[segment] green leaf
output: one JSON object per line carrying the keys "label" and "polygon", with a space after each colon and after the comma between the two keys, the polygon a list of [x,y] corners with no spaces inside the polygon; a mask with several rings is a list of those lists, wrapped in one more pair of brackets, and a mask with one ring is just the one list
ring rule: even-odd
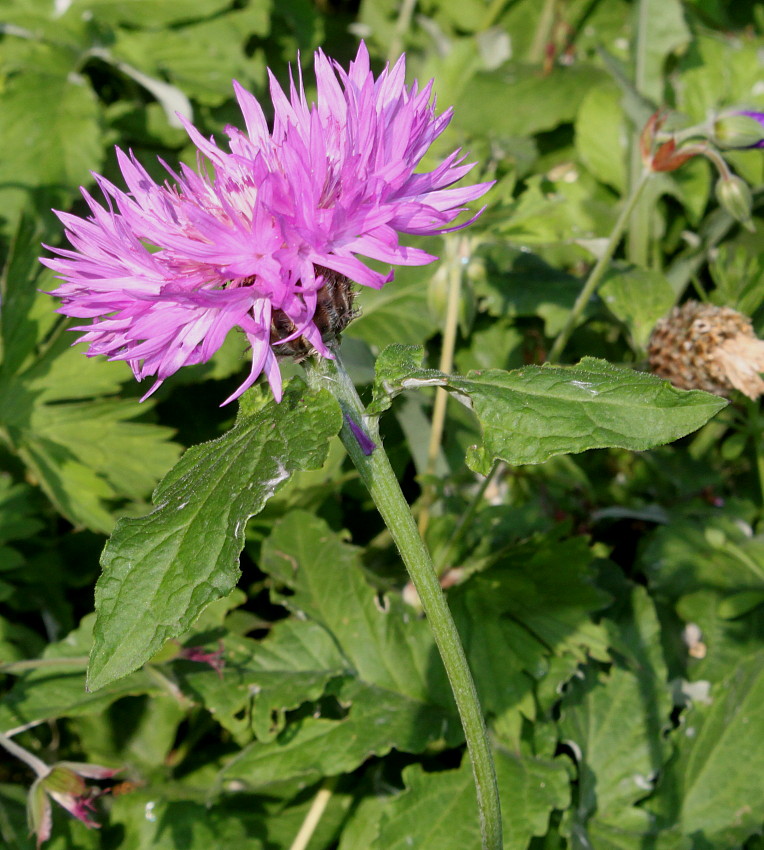
{"label": "green leaf", "polygon": [[[0,616],[0,660],[5,663],[20,661],[37,654],[44,648],[45,642],[35,631],[21,623],[15,622]],[[5,557],[5,552],[0,549],[0,557]]]}
{"label": "green leaf", "polygon": [[[157,781],[132,793],[116,796],[109,810],[109,822],[101,831],[103,846],[123,850],[219,850],[226,847],[241,850],[271,850],[290,847],[312,805],[316,789],[288,788],[286,793],[263,795],[230,794],[218,800],[204,799],[205,783],[197,784],[196,789],[180,782]],[[356,802],[351,792],[335,788],[319,822],[311,835],[310,848],[328,848],[333,846],[350,807]],[[77,845],[65,850],[81,850]]]}
{"label": "green leaf", "polygon": [[[275,645],[264,641],[263,650],[275,650],[267,664],[275,675],[264,685],[273,689],[265,698],[264,708],[291,689],[288,678],[300,673],[320,689],[329,673],[337,677],[326,689],[325,698],[336,707],[330,715],[306,717],[290,723],[274,740],[250,744],[221,774],[221,781],[233,779],[254,787],[299,776],[308,781],[353,770],[371,755],[385,755],[392,747],[405,752],[420,752],[433,741],[460,742],[462,734],[445,674],[427,623],[415,615],[396,592],[382,598],[365,580],[356,548],[342,541],[322,520],[303,512],[292,512],[278,523],[263,547],[260,567],[289,593],[273,592],[274,598],[298,614],[301,620],[274,637]],[[290,643],[303,646],[287,659]],[[320,712],[323,701],[315,707]]]}
{"label": "green leaf", "polygon": [[640,131],[652,114],[656,111],[656,103],[638,90],[623,63],[598,44],[597,51],[604,67],[618,86],[622,95],[622,103],[624,111],[631,121],[633,126]]}
{"label": "green leaf", "polygon": [[[116,798],[110,811],[108,836],[119,835],[117,846],[126,850],[142,850],[147,847],[156,850],[209,850],[220,847],[235,847],[239,850],[263,850],[264,845],[261,836],[270,833],[258,801],[239,796],[214,807],[195,800],[172,799],[172,792],[179,793],[171,786],[158,784],[154,787]],[[299,829],[299,821],[293,829]]]}
{"label": "green leaf", "polygon": [[231,431],[216,441],[190,449],[159,485],[153,497],[157,508],[144,518],[121,520],[102,556],[103,572],[96,589],[97,622],[88,678],[89,688],[99,688],[139,667],[170,638],[187,631],[206,604],[231,592],[239,576],[238,557],[243,546],[245,525],[295,469],[314,468],[324,462],[329,438],[338,432],[341,423],[338,406],[327,392],[308,392],[300,381],[290,383],[280,404],[272,400],[254,415],[242,418]]}
{"label": "green leaf", "polygon": [[584,358],[577,367],[532,367],[507,373],[489,371],[451,381],[454,390],[469,394],[483,430],[484,446],[467,456],[470,467],[486,475],[496,457],[514,464],[542,462],[552,456],[611,446],[640,451],[672,441],[698,428],[727,404],[723,399],[699,391],[683,392],[650,375],[616,367],[594,358]]}
{"label": "green leaf", "polygon": [[263,547],[261,568],[291,591],[285,597],[275,593],[275,598],[300,615],[319,623],[333,636],[349,667],[362,680],[426,704],[439,705],[451,711],[453,704],[450,690],[435,650],[431,632],[426,622],[411,616],[411,609],[404,604],[399,594],[391,593],[381,600],[365,579],[359,563],[359,550],[343,541],[322,520],[300,511],[291,513],[281,521]]}
{"label": "green leaf", "polygon": [[404,390],[409,388],[407,375],[416,374],[416,383],[411,386],[418,388],[428,385],[435,386],[445,386],[445,374],[436,369],[424,370],[421,365],[425,349],[421,346],[393,344],[385,348],[376,361],[372,400],[368,408],[368,413],[377,415],[390,408],[393,398]]}
{"label": "green leaf", "polygon": [[414,348],[391,346],[380,356],[374,401],[369,407],[369,413],[377,413],[389,404],[389,398],[404,390],[440,385],[469,398],[483,430],[483,445],[468,452],[467,463],[475,471],[486,475],[497,457],[512,464],[540,463],[555,455],[581,452],[592,448],[617,447],[640,451],[672,441],[698,428],[727,404],[724,400],[700,391],[682,391],[651,375],[615,367],[601,360],[586,357],[576,367],[532,366],[509,372],[494,370],[469,373],[467,377],[449,376],[435,371],[411,368],[419,352]]}
{"label": "green leaf", "polygon": [[[226,784],[232,782],[252,790],[298,777],[306,782],[353,771],[371,756],[385,756],[393,747],[404,752],[420,752],[430,743],[447,737],[452,746],[460,731],[457,717],[425,701],[415,700],[401,693],[348,677],[340,681],[326,693],[332,695],[347,712],[346,718],[338,719],[313,716],[293,721],[273,742],[255,742],[244,748],[219,774],[218,780]],[[320,714],[320,703],[314,714]]]}
{"label": "green leaf", "polygon": [[671,703],[666,682],[642,676],[615,666],[607,676],[590,670],[585,680],[573,682],[563,701],[560,736],[572,747],[579,766],[579,783],[581,796],[577,817],[582,818],[582,824],[595,813],[599,821],[616,824],[624,811],[652,790],[655,777],[667,758],[668,752],[663,736],[664,727],[669,721]]}
{"label": "green leaf", "polygon": [[674,305],[676,298],[672,286],[664,275],[657,271],[645,269],[636,266],[626,267],[614,266],[605,277],[599,291],[604,302],[617,318],[624,322],[629,330],[633,347],[640,354],[645,350],[652,330],[658,320],[666,315]]}
{"label": "green leaf", "polygon": [[66,206],[75,195],[77,186],[91,182],[90,170],[100,168],[103,153],[98,103],[87,79],[76,72],[74,52],[63,48],[38,46],[36,65],[6,79],[0,97],[3,120],[0,124],[0,144],[5,153],[0,162],[0,201],[5,219],[14,223],[21,209],[31,201],[41,213],[53,206]]}
{"label": "green leaf", "polygon": [[576,850],[583,850],[587,847],[594,847],[598,850],[643,850],[648,847],[652,850],[698,850],[698,846],[691,836],[682,836],[677,828],[656,832],[655,818],[644,809],[632,808],[624,812],[617,823],[603,822],[595,818],[588,823],[585,835],[582,839],[574,833],[572,847]]}
{"label": "green leaf", "polygon": [[[507,136],[525,136],[554,129],[561,124],[572,122],[586,93],[603,82],[605,75],[601,69],[581,62],[569,67],[554,67],[549,74],[542,76],[534,66],[503,66],[497,71],[475,75],[455,105],[453,123],[463,130],[472,133],[475,127],[490,127],[492,133]],[[496,110],[496,103],[511,103],[511,108]]]}
{"label": "green leaf", "polygon": [[5,545],[10,542],[23,540],[31,537],[42,529],[42,523],[35,515],[32,497],[33,491],[27,484],[13,484],[10,477],[0,476],[0,573],[14,569],[24,563],[22,555],[14,549]]}
{"label": "green leaf", "polygon": [[149,30],[121,31],[111,52],[116,59],[125,61],[158,79],[169,78],[180,91],[202,103],[217,106],[233,97],[231,79],[239,79],[244,85],[253,72],[252,59],[244,51],[250,38],[266,35],[270,21],[263,7],[267,4],[259,3],[254,7],[230,11],[216,18],[171,29],[160,28]]}
{"label": "green leaf", "polygon": [[[261,741],[270,741],[285,728],[285,714],[306,702],[320,699],[329,681],[348,672],[348,663],[339,650],[331,634],[316,622],[290,618],[276,623],[262,642],[229,634],[223,641],[225,666],[220,673],[202,665],[189,662],[175,665],[180,686],[189,697],[201,702],[220,724],[244,743],[249,743],[251,733]],[[242,710],[251,706],[250,712]]]}
{"label": "green leaf", "polygon": [[431,315],[428,305],[428,276],[423,277],[421,269],[402,269],[397,271],[395,283],[376,291],[364,286],[358,294],[357,303],[361,314],[350,324],[345,333],[349,337],[359,338],[378,348],[395,343],[418,344],[423,342],[437,330],[437,323]]}
{"label": "green leaf", "polygon": [[[476,284],[476,294],[482,299],[482,305],[490,315],[499,319],[510,319],[518,317],[538,317],[544,320],[546,335],[555,336],[565,324],[582,285],[579,279],[544,262],[539,256],[526,251],[516,252],[504,246],[497,246],[488,253],[488,272],[485,279]],[[545,198],[543,202],[547,207],[549,203]],[[519,215],[514,221],[520,223]],[[549,215],[541,215],[548,220]],[[490,365],[497,366],[495,361]]]}
{"label": "green leaf", "polygon": [[742,246],[722,245],[708,267],[716,287],[711,295],[712,302],[718,305],[730,307],[752,317],[764,301],[764,254],[753,254]]}
{"label": "green leaf", "polygon": [[[600,185],[588,173],[582,173],[572,164],[563,164],[557,172],[553,181],[546,175],[531,175],[526,179],[522,193],[509,207],[487,212],[484,221],[492,223],[497,232],[513,243],[527,247],[555,244],[557,261],[571,266],[583,257],[589,258],[589,250],[576,244],[585,246],[593,240],[595,245],[608,234],[612,226],[612,193]],[[531,291],[510,294],[510,300],[527,303],[538,297],[551,313],[556,326],[562,324],[560,306],[548,302],[549,292],[546,286],[538,296]],[[562,289],[571,276],[562,270],[546,268],[547,287],[556,276]],[[570,241],[573,234],[575,242]]]}
{"label": "green leaf", "polygon": [[139,500],[150,491],[157,479],[178,456],[181,447],[168,442],[172,429],[149,424],[128,421],[154,406],[140,408],[135,400],[102,399],[76,404],[43,405],[35,409],[19,452],[29,466],[39,472],[41,486],[64,514],[96,530],[109,532],[113,525],[113,516],[103,505],[104,501],[122,497]]}
{"label": "green leaf", "polygon": [[36,668],[21,673],[11,689],[0,700],[0,731],[5,732],[27,725],[69,716],[76,716],[103,712],[110,704],[124,696],[161,693],[161,687],[142,670],[94,694],[87,691],[85,685],[86,657],[92,642],[93,614],[84,618],[77,629],[58,642],[47,646]]}
{"label": "green leaf", "polygon": [[361,847],[371,848],[379,835],[379,825],[390,801],[389,796],[378,794],[374,796],[364,796],[349,813],[343,828],[338,850],[357,850]]}
{"label": "green leaf", "polygon": [[[388,802],[384,809],[377,837],[369,850],[407,850],[412,847],[445,850],[462,850],[480,846],[479,822],[472,771],[466,756],[461,767],[454,771],[427,773],[417,764],[405,769],[403,774],[406,790]],[[563,763],[520,756],[498,748],[495,752],[497,776],[503,806],[504,850],[525,850],[532,837],[546,834],[551,810],[567,807],[569,800],[569,788],[566,768]]]}
{"label": "green leaf", "polygon": [[664,90],[665,80],[664,67],[666,59],[674,50],[690,42],[691,34],[684,19],[682,0],[641,0],[634,8],[635,20],[635,49],[638,66],[636,82],[639,91],[657,103],[664,102]]}
{"label": "green leaf", "polygon": [[192,18],[196,19],[211,16],[227,8],[230,4],[224,0],[197,0],[192,9],[185,6],[179,6],[175,0],[76,0],[71,6],[71,13],[82,15],[86,10],[100,22],[115,24],[125,24],[136,27],[145,27],[148,23],[153,27],[160,28]]}
{"label": "green leaf", "polygon": [[[685,675],[688,681],[687,693],[693,699],[697,688],[706,689],[710,686],[716,686],[727,677],[741,658],[758,651],[761,645],[760,636],[764,630],[764,606],[759,605],[732,619],[728,616],[731,612],[728,601],[748,596],[747,592],[725,596],[712,589],[701,589],[683,596],[675,604],[676,613],[686,625],[684,635],[686,643],[681,647],[685,650],[680,657],[686,669]],[[688,649],[695,649],[690,656]]]}
{"label": "green leaf", "polygon": [[[761,77],[758,41],[720,39],[715,32],[698,32],[688,45],[678,64],[680,80],[674,90],[677,97],[677,107],[693,121],[697,122],[706,120],[709,113],[723,107],[752,103],[753,108],[761,107],[760,95],[751,101]],[[747,159],[760,160],[756,155]]]}
{"label": "green leaf", "polygon": [[628,143],[628,136],[624,113],[621,104],[621,97],[616,87],[611,85],[592,88],[585,97],[577,114],[575,125],[575,145],[579,156],[584,164],[596,178],[623,194],[626,187],[626,163]]}
{"label": "green leaf", "polygon": [[[84,358],[79,349],[48,362],[54,368],[40,381],[32,377],[33,370],[5,381],[0,375],[0,416],[9,428],[13,448],[31,470],[42,489],[62,514],[74,524],[109,533],[114,521],[109,502],[125,498],[139,500],[146,495],[159,477],[178,456],[181,448],[169,441],[173,429],[129,421],[152,410],[154,403],[139,405],[137,400],[98,399],[67,403],[45,403],[47,397],[71,390],[72,395],[86,398],[91,391],[102,392],[119,386],[118,373],[104,361],[97,364]],[[65,379],[56,384],[56,377],[66,371]]]}
{"label": "green leaf", "polygon": [[764,760],[764,737],[759,733],[764,726],[764,652],[760,650],[740,659],[726,678],[713,687],[707,704],[696,702],[673,737],[678,756],[669,766],[668,774],[660,787],[661,794],[652,807],[676,821],[685,835],[702,836],[707,845],[721,850],[741,847],[747,837],[761,830],[761,813],[764,808],[764,785],[760,780],[760,768]]}
{"label": "green leaf", "polygon": [[[578,765],[579,802],[572,815],[576,824],[574,830],[586,835],[588,830],[596,828],[620,828],[634,804],[650,792],[670,753],[665,740],[665,729],[669,725],[672,702],[668,687],[666,666],[660,650],[661,629],[652,602],[643,589],[637,586],[619,600],[617,644],[621,642],[630,662],[629,668],[614,666],[607,675],[590,667],[583,678],[572,680],[563,698],[561,708],[560,737],[571,747]],[[649,825],[645,825],[646,832],[653,832]]]}
{"label": "green leaf", "polygon": [[105,358],[85,358],[82,346],[71,347],[72,339],[65,331],[66,323],[57,322],[52,298],[38,291],[42,283],[49,284],[49,276],[37,260],[39,246],[34,245],[34,231],[22,224],[4,274],[0,295],[7,296],[2,313],[2,359],[0,369],[0,438],[27,466],[30,474],[63,516],[75,525],[107,533],[113,528],[115,504],[127,499],[138,503],[149,494],[158,479],[177,458],[181,448],[170,441],[172,429],[130,421],[153,410],[154,402],[141,405],[136,401],[100,398],[118,392],[125,380],[133,380],[127,366],[109,363]]}
{"label": "green leaf", "polygon": [[30,216],[22,216],[11,244],[7,261],[0,277],[0,355],[2,370],[12,374],[18,369],[37,344],[38,336],[36,325],[29,315],[37,294],[34,284],[41,268],[38,261],[40,232],[34,219]]}
{"label": "green leaf", "polygon": [[670,523],[657,529],[651,537],[644,550],[641,561],[655,595],[672,601],[700,590],[713,590],[722,595],[764,589],[764,539],[751,536],[736,514],[704,517],[701,521],[672,516]]}
{"label": "green leaf", "polygon": [[757,590],[745,591],[731,595],[722,601],[719,606],[718,611],[719,616],[725,619],[735,619],[748,613],[752,610],[756,608],[764,602],[764,588]]}
{"label": "green leaf", "polygon": [[517,723],[517,712],[532,720],[535,714],[533,682],[545,680],[549,672],[550,660],[554,656],[565,658],[567,664],[556,669],[555,686],[559,687],[589,655],[604,660],[609,659],[607,635],[602,627],[592,622],[591,614],[603,608],[609,601],[608,596],[592,585],[592,553],[583,537],[561,541],[534,538],[530,543],[515,547],[491,568],[476,574],[450,592],[449,600],[470,664],[484,711],[501,722],[503,735],[511,739],[514,734],[506,723]]}

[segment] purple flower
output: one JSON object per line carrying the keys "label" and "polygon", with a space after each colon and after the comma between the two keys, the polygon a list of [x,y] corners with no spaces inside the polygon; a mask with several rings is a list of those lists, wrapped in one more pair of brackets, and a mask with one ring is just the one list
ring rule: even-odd
{"label": "purple flower", "polygon": [[[331,357],[325,342],[353,316],[351,307],[333,329],[316,320],[327,291],[353,282],[378,289],[393,278],[367,266],[362,257],[393,265],[423,265],[437,259],[423,250],[400,245],[399,234],[439,234],[468,225],[472,220],[448,227],[469,203],[485,193],[491,183],[449,188],[472,169],[456,150],[430,172],[414,173],[429,147],[450,122],[451,110],[437,116],[431,86],[404,85],[405,59],[374,78],[363,42],[347,73],[320,50],[315,54],[317,103],[307,104],[301,73],[285,93],[271,74],[270,89],[275,117],[271,131],[255,97],[233,82],[247,132],[227,126],[228,151],[202,136],[189,122],[183,122],[200,155],[199,172],[182,165],[178,174],[162,163],[175,181],[157,185],[132,155],[116,149],[127,193],[99,175],[93,175],[107,202],[103,205],[82,189],[92,215],[87,218],[57,212],[73,249],[51,248],[57,258],[41,260],[64,281],[52,294],[62,299],[59,313],[93,321],[75,328],[89,345],[88,354],[128,361],[136,378],[157,377],[148,395],[181,366],[208,361],[234,326],[242,329],[252,349],[250,374],[227,402],[241,394],[264,372],[277,399],[282,395],[277,355],[290,352],[290,343],[300,342],[305,350]],[[202,166],[202,156],[215,171]]]}
{"label": "purple flower", "polygon": [[225,666],[224,649],[221,640],[217,651],[210,652],[199,646],[185,647],[180,648],[177,657],[182,659],[199,663],[207,663],[222,679],[222,672]]}
{"label": "purple flower", "polygon": [[40,773],[30,789],[28,801],[28,818],[31,831],[36,834],[38,848],[50,837],[52,820],[50,797],[89,828],[99,828],[99,824],[91,818],[91,814],[94,810],[93,800],[107,792],[87,785],[84,779],[103,779],[113,777],[119,770],[88,764],[69,762],[60,762]]}

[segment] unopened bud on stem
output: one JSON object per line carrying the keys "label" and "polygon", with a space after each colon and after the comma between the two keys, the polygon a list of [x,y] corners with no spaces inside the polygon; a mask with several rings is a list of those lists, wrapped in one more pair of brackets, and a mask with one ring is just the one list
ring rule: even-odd
{"label": "unopened bud on stem", "polygon": [[736,111],[721,114],[715,121],[713,125],[713,140],[720,148],[735,149],[740,149],[764,147],[764,113],[749,111]]}
{"label": "unopened bud on stem", "polygon": [[717,182],[715,190],[718,202],[730,215],[750,230],[754,229],[751,217],[753,202],[750,190],[745,181],[731,173],[728,177],[721,177]]}

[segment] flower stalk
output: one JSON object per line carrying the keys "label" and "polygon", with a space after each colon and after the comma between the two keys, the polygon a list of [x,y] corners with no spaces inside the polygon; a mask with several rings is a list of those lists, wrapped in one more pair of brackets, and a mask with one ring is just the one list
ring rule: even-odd
{"label": "flower stalk", "polygon": [[[376,417],[366,416],[364,407],[335,347],[335,360],[314,358],[314,362],[308,364],[308,379],[311,386],[329,389],[339,401],[344,415],[341,439],[391,534],[418,594],[449,679],[464,731],[474,773],[481,824],[483,850],[502,850],[502,824],[497,782],[491,749],[475,686],[459,636],[430,557],[382,445]],[[366,455],[348,421],[361,425],[377,447],[371,454]]]}
{"label": "flower stalk", "polygon": [[633,190],[623,206],[611,233],[604,251],[595,264],[575,302],[564,326],[557,337],[547,357],[548,362],[554,363],[558,360],[590,298],[596,291],[606,271],[624,232],[630,217],[640,198],[643,190],[652,174],[650,170],[645,169],[642,173]]}
{"label": "flower stalk", "polygon": [[10,736],[0,733],[0,746],[12,755],[26,764],[39,777],[45,776],[50,771],[48,765],[28,750],[15,742]]}
{"label": "flower stalk", "polygon": [[[469,255],[469,240],[462,237],[457,242],[453,239],[446,241],[448,280],[448,295],[439,370],[447,374],[452,371],[456,344],[463,273],[466,261]],[[434,475],[441,446],[445,425],[448,391],[439,386],[435,392],[427,457],[426,475]],[[418,526],[420,534],[424,535],[429,524],[430,512],[434,499],[434,489],[431,484],[426,484],[423,491]]]}

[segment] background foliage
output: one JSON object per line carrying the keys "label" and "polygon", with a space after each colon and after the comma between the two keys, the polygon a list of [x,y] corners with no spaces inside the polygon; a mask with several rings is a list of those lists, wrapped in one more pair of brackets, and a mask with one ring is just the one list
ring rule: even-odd
{"label": "background foliage", "polygon": [[[299,447],[292,476],[244,529],[254,505],[230,501],[252,477],[271,474],[247,448],[267,399],[253,391],[246,418],[223,438],[236,413],[217,405],[236,385],[247,354],[234,336],[212,362],[177,375],[144,404],[125,365],[83,358],[44,293],[54,280],[38,263],[39,243],[61,239],[51,207],[83,211],[77,186],[92,186],[91,169],[115,179],[114,143],[133,150],[156,176],[156,154],[171,163],[195,156],[174,114],[183,110],[209,135],[238,120],[230,84],[234,77],[266,102],[266,65],[283,81],[298,51],[306,69],[317,46],[346,63],[364,37],[378,66],[406,50],[410,78],[435,79],[439,105],[456,107],[453,121],[433,157],[462,144],[487,179],[499,180],[466,243],[432,244],[443,264],[402,271],[385,290],[358,295],[364,313],[345,332],[344,353],[369,400],[375,356],[389,344],[423,346],[426,366],[437,367],[449,270],[466,264],[455,362],[459,372],[540,364],[607,238],[636,171],[635,139],[652,110],[663,104],[695,123],[730,106],[764,109],[764,7],[759,2],[652,0],[423,0],[413,8],[388,0],[355,3],[296,0],[121,0],[3,0],[0,4],[0,241],[5,258],[0,319],[0,728],[49,763],[65,759],[120,766],[125,783],[103,798],[99,833],[55,810],[51,850],[241,847],[245,850],[289,848],[319,788],[333,791],[309,849],[473,848],[479,843],[471,776],[452,699],[428,629],[411,602],[395,551],[336,438],[336,410],[315,398],[312,421],[300,429],[282,403],[284,438]],[[483,431],[460,404],[452,401],[434,475],[426,475],[430,390],[380,400],[387,448],[415,510],[423,510],[422,485],[431,487],[427,541],[444,576],[494,740],[509,850],[594,847],[598,850],[760,848],[764,791],[764,557],[759,405],[737,399],[692,437],[648,452],[638,406],[620,448],[561,455],[548,437],[555,404],[524,413],[493,406],[489,373],[480,381],[455,378],[450,387],[484,404]],[[690,295],[742,310],[763,330],[762,151],[731,151],[727,159],[754,190],[754,232],[743,229],[714,201],[712,169],[699,159],[651,183],[597,299],[592,300],[563,357],[569,363],[588,355],[643,369],[648,332],[673,304]],[[240,568],[230,551],[209,575],[160,577],[165,584],[135,588],[134,609],[102,587],[101,600],[138,619],[143,596],[194,592],[211,580],[219,597],[193,622],[173,623],[169,644],[134,620],[123,641],[122,673],[139,638],[152,661],[121,679],[96,665],[97,690],[85,690],[85,665],[93,640],[93,591],[105,537],[122,516],[117,535],[141,547],[151,492],[187,446],[215,439],[237,443],[253,467],[210,471],[209,535],[163,541],[200,552],[221,532],[245,544]],[[12,850],[32,848],[23,811],[31,774],[10,756],[0,759],[0,838]],[[187,504],[180,465],[158,493],[164,505]],[[494,453],[506,460],[476,503],[473,497]],[[584,429],[572,452],[609,444]],[[394,374],[397,356],[419,368],[419,349],[385,355]],[[588,361],[593,380],[608,382],[607,366]],[[221,652],[226,666],[191,660]],[[633,393],[649,379],[635,371]]]}

